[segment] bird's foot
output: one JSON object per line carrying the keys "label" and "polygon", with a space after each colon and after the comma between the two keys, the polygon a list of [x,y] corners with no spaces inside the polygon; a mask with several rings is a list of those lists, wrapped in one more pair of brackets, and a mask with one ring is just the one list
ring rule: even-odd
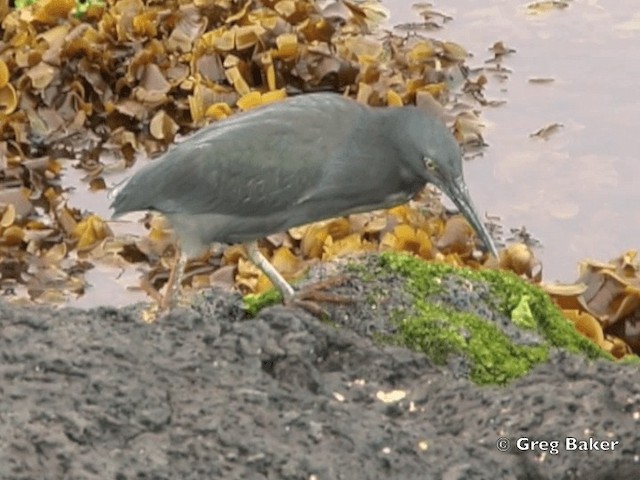
{"label": "bird's foot", "polygon": [[153,299],[154,303],[154,310],[158,312],[162,312],[170,310],[175,306],[175,298],[173,290],[169,289],[163,294],[157,289],[145,278],[140,281],[140,287],[147,295]]}
{"label": "bird's foot", "polygon": [[346,296],[324,291],[322,291],[343,284],[348,278],[343,275],[338,275],[315,283],[300,290],[290,297],[284,300],[284,304],[288,306],[296,306],[301,308],[313,315],[320,318],[326,317],[330,317],[330,313],[319,304],[322,303],[341,303],[345,304],[354,302],[354,299]]}
{"label": "bird's foot", "polygon": [[148,279],[144,278],[140,282],[140,289],[144,291],[153,301],[152,305],[147,308],[144,315],[146,322],[152,322],[151,318],[155,319],[161,314],[169,311],[177,307],[187,307],[190,303],[185,295],[182,295],[169,285],[168,284],[164,294],[153,286]]}

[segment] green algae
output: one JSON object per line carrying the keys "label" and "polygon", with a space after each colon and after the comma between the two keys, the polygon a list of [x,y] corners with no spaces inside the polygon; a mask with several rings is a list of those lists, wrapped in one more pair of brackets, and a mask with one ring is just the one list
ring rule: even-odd
{"label": "green algae", "polygon": [[274,288],[261,294],[248,294],[243,297],[243,308],[250,316],[254,317],[264,308],[278,304],[283,301],[282,296],[278,290]]}
{"label": "green algae", "polygon": [[517,306],[513,309],[511,317],[513,322],[517,325],[523,328],[531,329],[535,329],[537,325],[531,309],[529,305],[530,299],[528,295],[524,295],[520,300]]}
{"label": "green algae", "polygon": [[[545,292],[510,273],[490,270],[473,270],[426,262],[406,254],[386,253],[381,255],[379,263],[381,271],[398,274],[405,278],[408,291],[413,295],[415,302],[415,311],[398,322],[400,336],[406,346],[422,351],[435,362],[442,364],[452,355],[461,355],[467,359],[470,365],[470,379],[479,384],[504,384],[527,373],[534,366],[548,360],[550,348],[555,347],[591,358],[613,358],[577,332],[571,323],[564,317]],[[440,292],[442,279],[452,275],[489,285],[493,300],[493,307],[520,327],[535,330],[543,341],[538,345],[520,345],[515,343],[496,325],[471,313],[458,311],[449,306],[430,303],[429,298]]]}
{"label": "green algae", "polygon": [[[75,17],[81,19],[87,12],[91,7],[104,7],[105,5],[104,0],[76,0],[76,5],[72,12]],[[21,9],[26,8],[36,3],[39,0],[15,0],[15,9]]]}
{"label": "green algae", "polygon": [[470,362],[470,379],[479,384],[503,384],[528,372],[532,366],[548,360],[549,348],[543,345],[525,346],[516,344],[497,328],[487,321],[468,313],[464,313],[420,301],[416,303],[418,316],[406,319],[400,327],[401,334],[407,346],[424,352],[437,364],[445,364],[451,356],[462,355]]}

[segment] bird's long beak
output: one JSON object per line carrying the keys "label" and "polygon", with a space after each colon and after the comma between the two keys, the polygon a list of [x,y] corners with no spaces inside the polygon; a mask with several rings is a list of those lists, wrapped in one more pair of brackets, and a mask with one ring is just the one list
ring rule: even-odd
{"label": "bird's long beak", "polygon": [[445,192],[458,208],[466,219],[474,229],[485,245],[491,252],[494,257],[498,259],[498,253],[492,238],[477,212],[472,202],[466,185],[463,178],[459,177],[450,186],[451,190]]}

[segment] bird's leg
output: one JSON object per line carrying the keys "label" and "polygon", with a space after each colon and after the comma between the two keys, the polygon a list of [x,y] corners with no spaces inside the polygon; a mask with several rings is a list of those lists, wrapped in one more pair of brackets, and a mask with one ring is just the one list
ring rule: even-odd
{"label": "bird's leg", "polygon": [[257,241],[253,241],[245,243],[245,248],[250,259],[257,267],[261,269],[272,283],[281,293],[285,302],[291,299],[295,295],[295,291],[286,280],[264,256],[259,250]]}
{"label": "bird's leg", "polygon": [[181,285],[182,279],[188,258],[186,254],[179,249],[176,252],[176,257],[169,276],[166,287],[166,291],[160,306],[161,310],[167,310],[172,308],[175,304],[176,298],[178,298]]}
{"label": "bird's leg", "polygon": [[295,305],[300,307],[319,317],[325,317],[330,316],[317,302],[346,303],[352,301],[350,298],[329,293],[319,291],[343,282],[345,278],[344,276],[336,276],[309,286],[299,292],[295,292],[289,283],[284,278],[262,254],[258,248],[257,242],[253,241],[244,245],[250,260],[264,272],[267,277],[280,292],[283,298],[283,304]]}

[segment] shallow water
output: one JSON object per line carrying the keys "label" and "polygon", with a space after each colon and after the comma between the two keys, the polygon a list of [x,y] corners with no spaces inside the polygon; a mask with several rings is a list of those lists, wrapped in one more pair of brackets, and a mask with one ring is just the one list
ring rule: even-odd
{"label": "shallow water", "polygon": [[[639,245],[640,233],[640,193],[636,181],[640,176],[639,148],[640,138],[635,131],[640,119],[640,96],[638,89],[640,46],[640,4],[631,0],[571,2],[568,8],[533,16],[527,12],[527,2],[502,1],[476,2],[469,0],[436,2],[434,8],[453,17],[444,29],[426,34],[435,38],[458,42],[475,55],[468,63],[474,68],[493,56],[487,49],[499,40],[517,51],[502,61],[512,72],[504,82],[490,76],[487,98],[506,100],[502,106],[483,108],[482,117],[486,126],[485,139],[490,145],[483,157],[466,164],[467,181],[478,210],[500,216],[506,228],[525,226],[544,246],[536,252],[544,264],[544,280],[575,281],[577,263],[586,257],[605,261]],[[416,10],[403,0],[388,0],[384,3],[391,12],[391,24],[417,21]],[[560,123],[564,127],[547,139],[531,138],[531,134],[552,123]],[[531,78],[554,78],[553,83],[529,83]]]}

